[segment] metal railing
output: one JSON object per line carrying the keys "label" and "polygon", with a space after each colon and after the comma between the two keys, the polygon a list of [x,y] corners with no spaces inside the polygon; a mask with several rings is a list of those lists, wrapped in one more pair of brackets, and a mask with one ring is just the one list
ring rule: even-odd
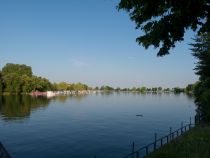
{"label": "metal railing", "polygon": [[190,119],[190,123],[183,125],[183,121],[181,124],[181,127],[178,129],[172,132],[172,128],[170,126],[169,134],[157,139],[157,133],[154,134],[154,142],[150,143],[149,144],[142,147],[136,150],[135,149],[135,142],[132,143],[132,152],[122,158],[143,158],[147,156],[152,152],[153,152],[159,148],[160,148],[164,145],[170,142],[179,136],[183,135],[184,133],[188,131],[195,126],[195,125],[200,123],[201,121],[201,117],[200,115],[196,115],[194,120],[194,124],[192,124],[191,120],[191,116]]}
{"label": "metal railing", "polygon": [[[170,127],[170,131],[169,134],[157,139],[157,133],[154,134],[154,142],[150,143],[149,144],[135,150],[135,142],[132,143],[132,152],[123,157],[124,158],[143,158],[147,156],[152,152],[153,152],[159,148],[160,148],[166,144],[170,142],[176,138],[182,135],[188,131],[192,128],[197,124],[201,124],[200,123],[204,118],[198,113],[194,118],[194,122],[193,124],[190,116],[190,123],[184,125],[182,121],[181,126],[178,130],[172,131],[172,127]],[[93,157],[96,158],[96,156]]]}

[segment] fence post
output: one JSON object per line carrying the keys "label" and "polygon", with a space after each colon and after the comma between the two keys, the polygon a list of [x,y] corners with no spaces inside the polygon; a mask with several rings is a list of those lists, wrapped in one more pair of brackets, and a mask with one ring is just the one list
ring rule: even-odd
{"label": "fence post", "polygon": [[96,156],[93,157],[96,158]]}
{"label": "fence post", "polygon": [[197,121],[197,116],[195,115],[194,122],[196,125]]}
{"label": "fence post", "polygon": [[139,152],[137,150],[136,154],[136,158],[139,158]]}
{"label": "fence post", "polygon": [[191,129],[191,116],[190,119],[189,129]]}
{"label": "fence post", "polygon": [[161,148],[163,145],[163,139],[161,137]]}
{"label": "fence post", "polygon": [[170,127],[170,140],[171,142],[171,137],[172,127]]}
{"label": "fence post", "polygon": [[167,144],[168,142],[168,134],[167,136]]}
{"label": "fence post", "polygon": [[181,124],[181,136],[183,133],[183,121]]}
{"label": "fence post", "polygon": [[134,145],[135,145],[133,141],[132,146],[132,158],[134,158]]}
{"label": "fence post", "polygon": [[148,154],[148,146],[146,146],[146,157]]}
{"label": "fence post", "polygon": [[157,137],[157,133],[155,133],[155,137],[154,148],[154,152],[156,149],[156,143]]}
{"label": "fence post", "polygon": [[198,124],[200,124],[201,119],[200,112],[198,114]]}

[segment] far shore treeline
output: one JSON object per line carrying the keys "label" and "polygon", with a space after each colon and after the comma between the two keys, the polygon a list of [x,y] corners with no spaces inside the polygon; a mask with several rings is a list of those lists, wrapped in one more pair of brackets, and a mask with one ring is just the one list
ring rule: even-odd
{"label": "far shore treeline", "polygon": [[57,91],[68,90],[72,91],[91,90],[112,91],[124,91],[145,92],[168,92],[172,91],[176,93],[185,92],[189,93],[193,93],[193,90],[195,86],[195,84],[190,84],[185,88],[174,87],[173,89],[167,88],[163,89],[162,87],[157,87],[149,88],[142,86],[144,87],[123,88],[115,88],[108,86],[104,86],[92,88],[85,84],[81,83],[68,83],[64,82],[56,83],[51,83],[48,79],[41,77],[33,75],[32,68],[29,66],[23,64],[19,64],[7,63],[2,69],[0,72],[0,94],[26,94],[37,91],[43,92],[48,91]]}

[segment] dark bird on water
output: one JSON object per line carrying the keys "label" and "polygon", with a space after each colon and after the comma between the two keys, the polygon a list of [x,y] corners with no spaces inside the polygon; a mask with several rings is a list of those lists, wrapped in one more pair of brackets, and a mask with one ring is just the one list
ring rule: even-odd
{"label": "dark bird on water", "polygon": [[135,116],[143,117],[143,115],[142,114],[138,114]]}

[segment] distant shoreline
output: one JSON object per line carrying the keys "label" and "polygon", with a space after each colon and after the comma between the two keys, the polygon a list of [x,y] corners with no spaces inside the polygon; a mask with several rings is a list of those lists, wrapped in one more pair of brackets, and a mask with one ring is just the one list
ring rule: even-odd
{"label": "distant shoreline", "polygon": [[176,94],[185,93],[191,95],[193,95],[193,92],[188,92],[182,91],[178,92],[174,91],[170,90],[172,91],[141,91],[125,90],[77,90],[79,91],[73,90],[61,90],[59,91],[46,91],[44,92],[40,91],[36,91],[28,93],[21,93],[19,94],[15,93],[3,92],[0,96],[13,95],[23,95],[40,96],[44,96],[51,97],[65,95],[84,95],[89,94],[102,93],[106,93],[121,92],[138,93],[140,94],[151,93],[149,94],[154,93],[152,94],[172,93]]}

